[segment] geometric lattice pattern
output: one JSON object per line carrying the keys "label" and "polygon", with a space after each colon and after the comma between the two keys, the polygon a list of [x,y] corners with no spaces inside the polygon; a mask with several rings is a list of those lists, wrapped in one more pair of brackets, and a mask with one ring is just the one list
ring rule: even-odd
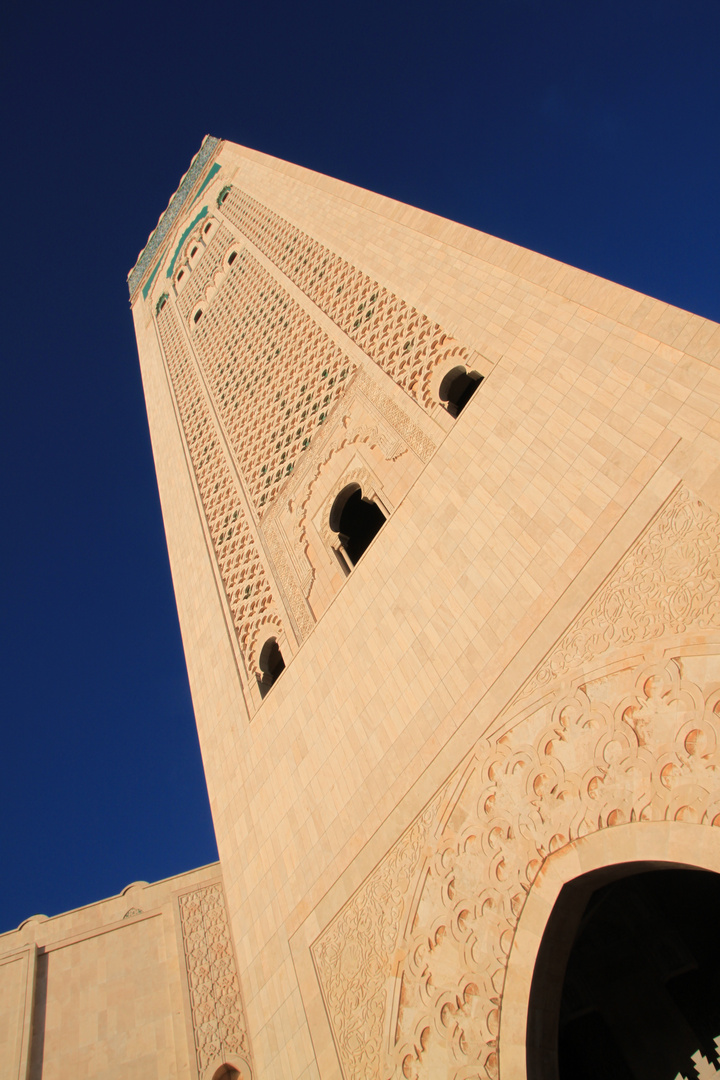
{"label": "geometric lattice pattern", "polygon": [[214,884],[179,897],[179,904],[188,983],[191,1005],[198,1073],[202,1077],[206,1069],[227,1057],[239,1055],[248,1058],[249,1050],[239,985],[221,885]]}
{"label": "geometric lattice pattern", "polygon": [[166,303],[157,314],[157,323],[204,512],[247,671],[251,670],[248,658],[253,635],[272,600],[271,589],[246,518],[244,507],[229,465],[222,450],[219,436],[185,338],[170,304]]}
{"label": "geometric lattice pattern", "polygon": [[452,355],[455,363],[471,368],[472,361],[468,351],[449,337],[442,328],[352,265],[245,193],[231,187],[220,207],[221,211],[370,357],[402,388],[427,409],[434,405],[429,389],[430,377],[437,364]]}
{"label": "geometric lattice pattern", "polygon": [[295,467],[298,457],[310,447],[313,435],[326,419],[354,369],[346,356],[247,251],[238,249],[224,279],[191,335],[246,490],[258,511],[270,504]]}

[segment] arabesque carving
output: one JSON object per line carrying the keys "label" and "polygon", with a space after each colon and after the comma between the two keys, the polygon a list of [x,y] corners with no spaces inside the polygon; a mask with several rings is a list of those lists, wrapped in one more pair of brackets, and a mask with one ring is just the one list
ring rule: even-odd
{"label": "arabesque carving", "polygon": [[425,464],[429,461],[437,447],[434,441],[413,422],[406,412],[387,396],[365,372],[360,371],[357,378],[359,388],[376,407],[396,432],[400,434],[407,444]]}
{"label": "arabesque carving", "polygon": [[232,234],[224,225],[220,225],[213,233],[208,244],[203,240],[201,231],[197,243],[203,246],[204,250],[193,270],[186,268],[187,283],[178,298],[177,307],[186,320],[198,302],[206,299],[222,266],[226,252],[233,239]]}
{"label": "arabesque carving", "polygon": [[[711,827],[720,825],[720,633],[714,634],[718,580],[718,516],[687,490],[675,493],[610,578],[619,594],[615,608],[604,586],[563,637],[563,642],[592,642],[589,655],[596,660],[604,646],[607,656],[587,673],[537,686],[533,700],[511,704],[496,736],[480,739],[461,767],[467,780],[460,786],[458,769],[446,788],[461,794],[437,800],[414,823],[316,941],[312,951],[346,1080],[395,1077],[409,1080],[495,1078],[501,1074],[498,1039],[505,973],[514,932],[528,893],[547,856],[583,836],[621,824],[685,820]],[[402,919],[381,926],[372,905],[375,894],[404,905]],[[412,878],[397,891],[387,867],[413,864]],[[626,648],[635,641],[615,622],[629,614],[639,627],[637,651]],[[418,829],[424,835],[424,855],[418,856]],[[666,649],[661,648],[659,625],[668,632]],[[605,628],[584,638],[583,627]],[[682,580],[691,586],[686,603]]]}
{"label": "arabesque carving", "polygon": [[679,487],[672,499],[663,508],[571,627],[540,665],[536,673],[523,687],[521,694],[525,697],[577,666],[586,663],[607,650],[633,642],[641,642],[694,629],[720,628],[720,516],[686,490]]}
{"label": "arabesque carving", "polygon": [[264,523],[263,530],[269,552],[275,568],[277,579],[280,583],[287,598],[297,629],[300,640],[304,640],[313,629],[314,619],[309,609],[296,573],[290,562],[281,537],[276,519],[269,515]]}
{"label": "arabesque carving", "polygon": [[[620,824],[649,821],[692,821],[710,826],[720,824],[719,685],[705,691],[683,673],[684,660],[678,656],[598,679],[595,683],[558,692],[507,735],[475,746],[475,769],[434,852],[425,865],[426,879],[414,913],[415,931],[398,944],[407,957],[399,972],[404,990],[396,1021],[397,1041],[387,1048],[385,1073],[412,1080],[439,1075],[497,1077],[499,1072],[497,1036],[506,966],[515,928],[530,887],[548,855],[580,837]],[[714,666],[720,676],[720,658]]]}
{"label": "arabesque carving", "polygon": [[249,1044],[233,948],[227,918],[222,886],[219,882],[178,897],[198,1071],[200,1077],[211,1064],[228,1057],[239,1056],[250,1061]]}
{"label": "arabesque carving", "polygon": [[388,972],[406,902],[408,889],[418,866],[429,831],[435,820],[444,789],[414,822],[355,895],[330,924],[312,948],[313,959],[319,976],[327,1009],[333,1021],[333,1031],[346,1078],[378,1077],[376,1069],[381,1053]]}

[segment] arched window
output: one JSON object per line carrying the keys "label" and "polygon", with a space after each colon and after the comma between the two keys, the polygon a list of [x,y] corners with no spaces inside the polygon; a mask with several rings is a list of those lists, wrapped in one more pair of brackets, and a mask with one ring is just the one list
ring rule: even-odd
{"label": "arched window", "polygon": [[285,667],[285,663],[276,638],[272,637],[266,641],[260,653],[258,664],[260,671],[258,681],[262,698],[275,683]]}
{"label": "arched window", "polygon": [[341,491],[334,502],[330,516],[330,526],[333,531],[338,533],[343,547],[352,565],[357,563],[386,520],[385,515],[376,503],[363,497],[359,484],[350,484]]}
{"label": "arched window", "polygon": [[610,867],[577,878],[563,888],[545,929],[534,971],[527,1025],[527,1080],[590,1080],[612,1076],[616,1080],[652,1080],[656,1078],[694,1075],[691,1058],[698,1050],[712,1062],[718,1062],[714,1038],[720,1035],[720,875],[695,869],[657,869],[657,863]]}
{"label": "arched window", "polygon": [[476,371],[468,372],[465,367],[457,366],[447,373],[443,379],[439,389],[440,400],[444,403],[447,410],[453,417],[458,417],[482,381],[482,376]]}

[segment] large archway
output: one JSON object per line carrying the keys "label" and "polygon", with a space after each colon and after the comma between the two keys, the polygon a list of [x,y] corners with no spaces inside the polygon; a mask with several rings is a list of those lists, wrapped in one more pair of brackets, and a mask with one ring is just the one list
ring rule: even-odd
{"label": "large archway", "polygon": [[620,865],[579,877],[563,888],[545,929],[533,977],[528,1016],[527,1080],[664,1080],[685,1072],[698,1049],[711,1061],[717,1061],[714,1039],[720,1030],[720,875],[705,870]]}
{"label": "large archway", "polygon": [[[718,1036],[715,1002],[720,1002],[720,931],[713,926],[720,901],[720,829],[682,822],[646,822],[618,826],[578,839],[547,858],[528,895],[514,935],[505,978],[500,1022],[499,1057],[500,1080],[571,1080],[576,1075],[592,1080],[594,1066],[573,1062],[574,1046],[593,1039],[605,1055],[598,1076],[624,1078],[693,1076],[692,1055],[699,1050],[711,1062],[715,1061],[714,1036]],[[633,1025],[647,1022],[643,1038],[651,1040],[654,1013],[647,1003],[660,997],[664,1003],[659,1042],[666,1047],[662,1073],[643,1071],[626,1047],[640,1038]],[[624,996],[625,1016],[604,1016],[602,1005],[613,979],[617,979],[616,1002]],[[645,950],[648,960],[631,963],[631,951]],[[624,1057],[611,1056],[619,1043]],[[620,1029],[627,1020],[630,1035]],[[679,1066],[669,1071],[687,1050]]]}

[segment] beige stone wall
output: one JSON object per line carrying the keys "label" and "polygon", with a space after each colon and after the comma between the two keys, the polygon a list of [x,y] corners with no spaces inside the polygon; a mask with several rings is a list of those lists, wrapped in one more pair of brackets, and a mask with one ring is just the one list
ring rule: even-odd
{"label": "beige stone wall", "polygon": [[[566,849],[569,867],[596,835],[593,857],[618,862],[650,849],[676,859],[679,835],[687,835],[684,862],[716,869],[715,692],[720,680],[718,607],[720,328],[708,321],[452,223],[225,143],[213,195],[230,182],[418,309],[486,364],[482,386],[456,422],[417,401],[373,361],[358,361],[435,446],[394,490],[388,523],[346,581],[317,581],[317,622],[288,645],[292,661],[262,703],[250,700],[153,318],[159,286],[133,310],[181,624],[258,1077],[522,1076],[525,984],[549,908],[533,891]],[[360,346],[250,239],[248,249],[348,355]],[[318,552],[327,499],[353,462],[338,439],[313,492]],[[451,863],[460,882],[454,894],[438,884]],[[261,518],[253,518],[257,542],[267,544]],[[423,955],[435,990],[423,989]],[[553,793],[558,783],[570,792],[564,802]],[[705,738],[710,760],[695,753]],[[557,733],[577,727],[572,741]]]}
{"label": "beige stone wall", "polygon": [[119,896],[52,918],[32,917],[15,930],[0,936],[0,1076],[5,1080],[203,1080],[227,1060],[247,1076],[250,1053],[218,864],[149,885],[143,882],[131,885]]}

